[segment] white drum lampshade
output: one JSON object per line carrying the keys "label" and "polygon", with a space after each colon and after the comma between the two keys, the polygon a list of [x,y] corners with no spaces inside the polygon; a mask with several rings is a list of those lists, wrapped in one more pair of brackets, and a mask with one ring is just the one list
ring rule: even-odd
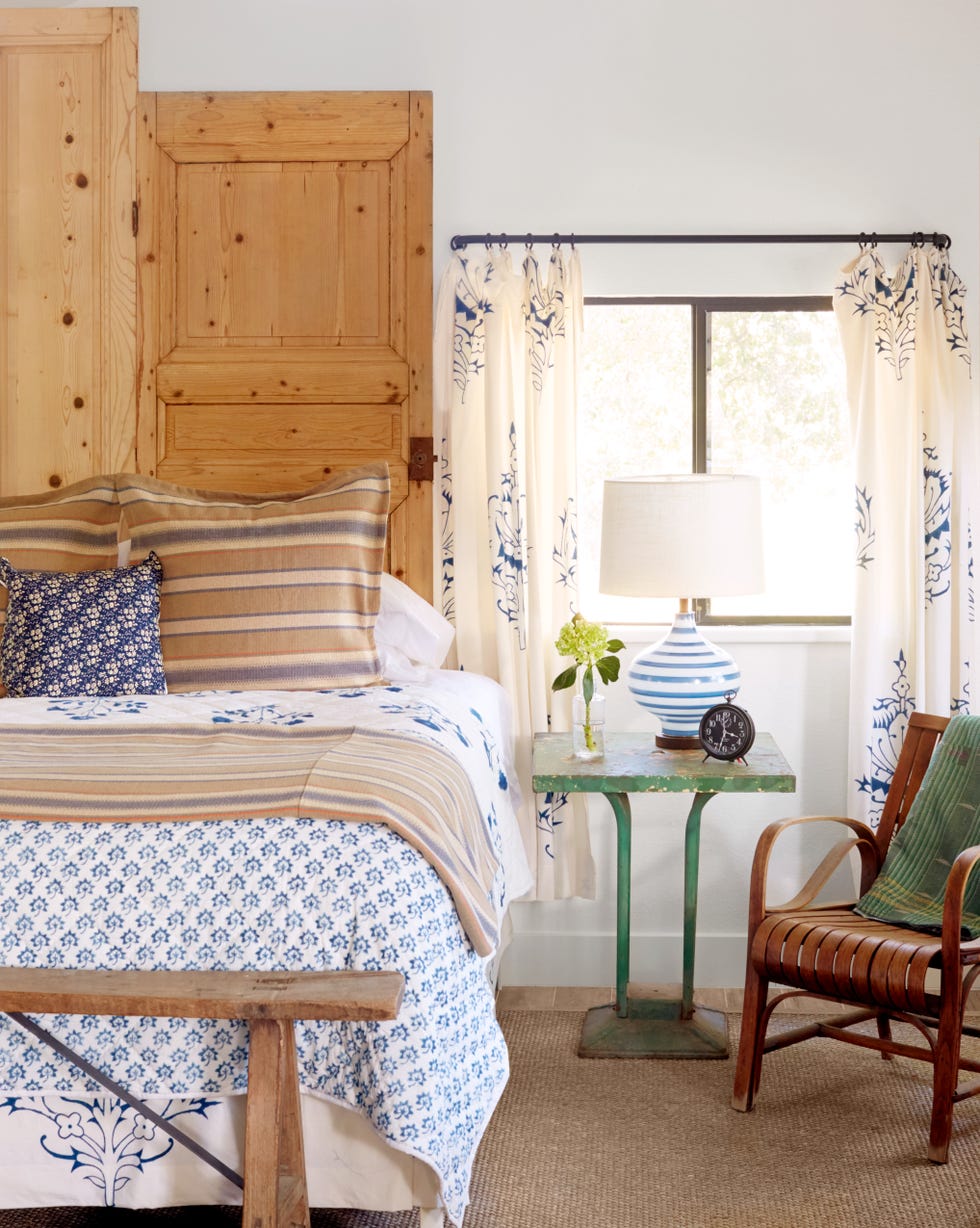
{"label": "white drum lampshade", "polygon": [[760,481],[756,477],[738,475],[669,475],[612,479],[604,483],[599,589],[608,594],[647,597],[676,597],[681,606],[666,637],[637,656],[628,671],[628,686],[637,702],[658,717],[663,728],[655,743],[671,749],[697,747],[699,722],[705,710],[739,690],[742,677],[732,657],[702,636],[690,607],[690,599],[759,593],[764,586]]}

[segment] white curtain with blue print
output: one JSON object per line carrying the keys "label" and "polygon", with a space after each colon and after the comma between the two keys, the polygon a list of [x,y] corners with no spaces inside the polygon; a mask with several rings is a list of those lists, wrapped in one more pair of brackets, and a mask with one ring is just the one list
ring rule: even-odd
{"label": "white curtain with blue print", "polygon": [[965,286],[951,268],[947,251],[913,244],[893,275],[886,272],[875,247],[865,248],[843,271],[833,299],[845,352],[856,469],[856,585],[852,635],[849,754],[849,813],[876,826],[912,710],[940,714],[968,711],[978,658],[972,575],[971,525],[977,527],[977,448],[970,388],[970,355],[964,327]]}
{"label": "white curtain with blue print", "polygon": [[578,338],[582,325],[582,290],[578,253],[556,247],[543,261],[528,248],[517,263],[506,248],[454,255],[440,285],[436,329],[435,425],[443,438],[437,556],[441,558],[441,609],[456,627],[455,648],[459,667],[496,678],[511,698],[517,741],[517,771],[524,800],[521,816],[526,851],[536,878],[535,899],[594,896],[594,872],[583,806],[563,794],[533,796],[530,786],[532,734],[569,728],[570,692],[552,693],[550,683],[564,665],[553,646],[559,629],[576,608],[575,430]]}

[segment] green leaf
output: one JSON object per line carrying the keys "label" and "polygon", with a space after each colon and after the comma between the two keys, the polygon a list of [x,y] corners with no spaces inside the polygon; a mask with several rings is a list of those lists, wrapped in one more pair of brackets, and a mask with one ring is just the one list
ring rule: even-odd
{"label": "green leaf", "polygon": [[590,665],[585,671],[583,677],[583,694],[586,704],[590,704],[593,697],[595,684],[592,666]]}
{"label": "green leaf", "polygon": [[610,655],[597,660],[596,667],[604,683],[614,682],[618,679],[620,671],[620,662],[618,657]]}
{"label": "green leaf", "polygon": [[555,678],[552,684],[552,690],[557,691],[568,688],[574,685],[576,679],[577,667],[573,665],[564,671]]}
{"label": "green leaf", "polygon": [[613,653],[621,651],[625,648],[625,643],[619,639],[612,639],[607,642],[607,652]]}

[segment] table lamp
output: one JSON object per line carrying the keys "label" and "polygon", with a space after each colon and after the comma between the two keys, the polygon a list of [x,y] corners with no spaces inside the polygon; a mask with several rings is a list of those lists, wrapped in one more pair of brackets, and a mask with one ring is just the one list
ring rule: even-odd
{"label": "table lamp", "polygon": [[690,598],[755,594],[764,588],[760,483],[757,477],[701,474],[628,477],[604,481],[599,589],[606,594],[679,598],[680,606],[668,635],[635,657],[628,671],[628,688],[637,702],[659,718],[663,731],[654,738],[657,746],[674,749],[697,748],[700,718],[708,708],[739,691],[741,675],[733,658],[702,635],[690,606]]}

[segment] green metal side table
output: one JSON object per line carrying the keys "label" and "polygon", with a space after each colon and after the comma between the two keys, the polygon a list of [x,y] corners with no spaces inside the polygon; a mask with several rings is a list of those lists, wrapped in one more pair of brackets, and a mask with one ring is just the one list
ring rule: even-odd
{"label": "green metal side table", "polygon": [[[605,758],[592,761],[573,758],[569,733],[545,733],[534,735],[532,788],[536,792],[603,793],[612,808],[617,823],[617,886],[616,1001],[587,1012],[578,1055],[589,1057],[725,1058],[728,1054],[727,1026],[723,1013],[694,1005],[693,992],[701,814],[707,802],[718,793],[794,792],[795,776],[770,735],[759,732],[744,764],[707,759],[701,750],[667,750],[656,747],[651,734],[607,733]],[[637,793],[694,793],[685,832],[682,997],[678,1000],[629,998],[632,821],[629,795]]]}

